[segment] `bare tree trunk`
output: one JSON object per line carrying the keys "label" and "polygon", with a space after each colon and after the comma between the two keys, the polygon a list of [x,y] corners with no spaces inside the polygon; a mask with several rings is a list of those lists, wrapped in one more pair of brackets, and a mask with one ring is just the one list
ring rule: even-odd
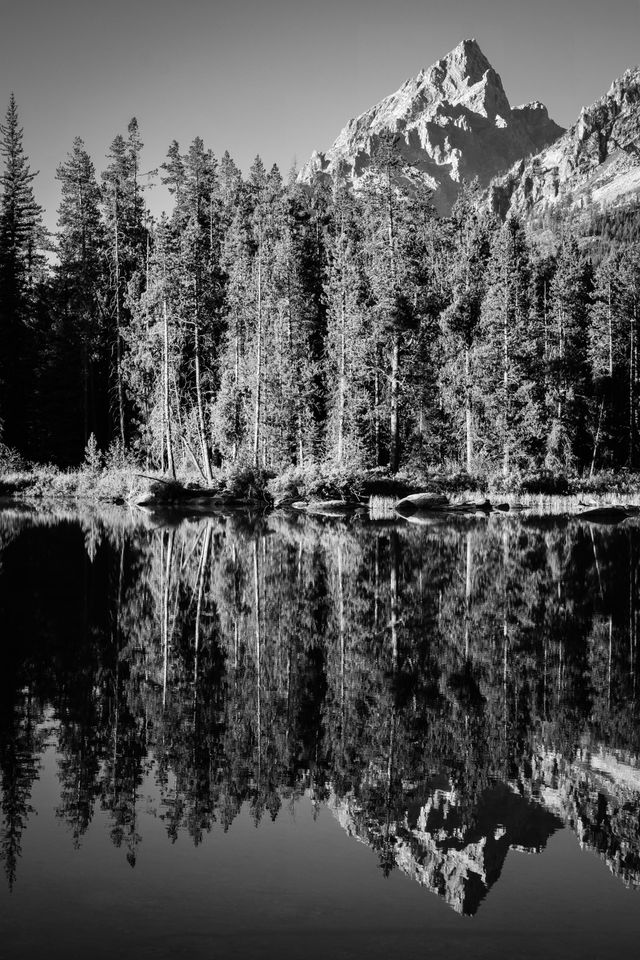
{"label": "bare tree trunk", "polygon": [[299,466],[304,466],[304,443],[302,421],[302,417],[299,409],[297,418],[298,422],[298,448]]}
{"label": "bare tree trunk", "polygon": [[345,635],[344,599],[343,578],[342,545],[338,544],[337,552],[338,568],[339,628],[340,654],[340,698],[342,721],[342,727],[344,727],[344,707],[345,703],[344,696],[345,651]]}
{"label": "bare tree trunk", "polygon": [[633,469],[635,457],[635,394],[636,362],[637,349],[636,346],[636,302],[634,297],[633,312],[630,325],[629,366],[629,414],[628,435],[629,457],[629,467]]}
{"label": "bare tree trunk", "polygon": [[543,287],[543,359],[546,366],[549,351],[548,348],[548,323],[547,282],[545,279]]}
{"label": "bare tree trunk", "polygon": [[[399,377],[400,341],[398,329],[394,323],[391,346],[390,383],[390,453],[389,462],[390,468],[393,473],[397,472],[399,464]],[[390,166],[387,166],[388,214],[388,234],[390,261],[390,274],[395,296],[396,277],[395,242],[393,200],[391,181]]]}
{"label": "bare tree trunk", "polygon": [[345,373],[345,356],[346,352],[345,333],[345,306],[346,294],[344,288],[344,273],[343,271],[342,282],[343,288],[341,294],[341,323],[340,346],[339,389],[338,422],[338,432],[337,457],[338,463],[342,463],[344,455],[344,425],[346,392]]}
{"label": "bare tree trunk", "polygon": [[163,409],[167,459],[167,468],[169,473],[174,480],[176,476],[173,450],[170,409],[169,392],[169,332],[168,313],[166,295],[163,298],[163,329],[164,337],[163,360],[163,394],[164,402]]}
{"label": "bare tree trunk", "polygon": [[472,587],[472,552],[471,533],[467,531],[466,538],[466,565],[465,588],[465,659],[467,660],[469,656],[469,637],[470,615]]}
{"label": "bare tree trunk", "polygon": [[509,383],[508,366],[509,362],[508,339],[508,328],[507,323],[508,313],[505,305],[503,320],[503,476],[507,478],[509,471],[510,460],[509,439]]}
{"label": "bare tree trunk", "polygon": [[389,543],[390,547],[390,602],[391,606],[390,615],[391,648],[393,667],[394,671],[397,671],[398,661],[398,635],[397,631],[398,621],[398,572],[399,554],[398,535],[395,531],[391,531]]}
{"label": "bare tree trunk", "polygon": [[168,536],[164,581],[162,593],[162,630],[163,652],[163,709],[166,704],[166,699],[168,675],[168,662],[170,638],[169,623],[169,608],[171,573],[171,568],[173,555],[174,539],[174,530],[170,529]]}
{"label": "bare tree trunk", "polygon": [[379,622],[379,585],[380,581],[379,564],[379,554],[380,550],[379,543],[379,539],[376,535],[375,544],[374,577],[374,626],[377,630]]}
{"label": "bare tree trunk", "polygon": [[203,546],[199,564],[198,575],[198,586],[194,643],[195,647],[194,668],[194,684],[197,683],[198,657],[200,642],[200,627],[205,578],[209,555],[211,536],[211,521],[207,521]]}
{"label": "bare tree trunk", "polygon": [[610,710],[611,704],[612,671],[612,647],[613,631],[612,616],[609,614],[608,623],[608,634],[609,638],[608,651],[608,707]]}
{"label": "bare tree trunk", "polygon": [[197,289],[197,278],[196,280],[196,301],[194,335],[194,357],[198,427],[201,447],[203,467],[206,480],[209,484],[212,482],[212,475],[210,457],[205,428],[203,398],[202,398],[201,375],[199,326],[199,302],[198,304],[199,292]]}
{"label": "bare tree trunk", "polygon": [[235,317],[234,348],[234,435],[232,449],[232,456],[234,463],[237,459],[239,444],[240,415],[239,406],[239,398],[238,394],[239,388],[239,350],[240,346],[239,341],[238,318],[236,312]]}
{"label": "bare tree trunk", "polygon": [[258,781],[260,781],[261,775],[261,622],[259,576],[258,555],[258,541],[254,538],[253,549],[254,594],[255,610],[255,630],[257,689],[257,735],[258,757]]}
{"label": "bare tree trunk", "polygon": [[470,350],[468,346],[465,349],[465,414],[466,436],[466,468],[468,473],[471,474],[473,469],[473,445],[472,422],[471,390],[470,377]]}
{"label": "bare tree trunk", "polygon": [[89,375],[88,354],[86,338],[86,333],[82,343],[82,373],[83,395],[83,424],[84,444],[87,444],[89,437]]}
{"label": "bare tree trunk", "polygon": [[[83,394],[83,436],[85,447],[89,438],[89,371],[87,342],[88,338],[88,314],[86,300],[83,312],[82,347],[82,372]],[[89,289],[87,277],[87,247],[86,228],[84,210],[84,196],[82,186],[82,181],[78,178],[78,195],[81,223],[82,272],[86,295]]]}
{"label": "bare tree trunk", "polygon": [[255,466],[259,466],[259,457],[260,451],[259,446],[260,434],[262,370],[262,279],[261,256],[261,240],[258,249],[258,302],[256,359],[255,378],[255,398],[254,421],[253,456]]}
{"label": "bare tree trunk", "polygon": [[609,379],[613,378],[613,347],[612,324],[612,311],[611,288],[611,281],[609,278],[608,287],[608,365]]}
{"label": "bare tree trunk", "polygon": [[390,468],[392,473],[396,473],[399,465],[399,418],[398,414],[399,372],[399,336],[398,331],[394,330],[392,335],[390,381]]}
{"label": "bare tree trunk", "polygon": [[380,447],[380,417],[379,406],[380,402],[379,367],[379,348],[376,346],[376,362],[374,380],[374,431],[375,459],[376,467],[380,465],[381,452]]}
{"label": "bare tree trunk", "polygon": [[635,664],[635,632],[636,628],[635,605],[635,558],[634,543],[633,539],[629,538],[629,583],[628,587],[629,593],[628,623],[629,641],[629,674],[633,696],[634,690]]}
{"label": "bare tree trunk", "polygon": [[559,318],[559,358],[561,362],[561,370],[557,408],[557,412],[558,424],[562,429],[564,409],[564,401],[566,389],[566,378],[564,370],[564,356],[565,352],[564,335],[564,314],[561,310]]}
{"label": "bare tree trunk", "polygon": [[594,440],[594,444],[589,476],[593,476],[595,467],[597,452],[601,430],[602,419],[604,408],[604,397],[602,397],[600,405],[597,428]]}
{"label": "bare tree trunk", "polygon": [[119,217],[117,193],[116,189],[114,226],[115,236],[115,272],[116,294],[116,365],[118,408],[120,440],[124,449],[125,443],[124,410],[124,399],[122,375],[122,352],[121,329],[122,322],[120,296],[120,282]]}

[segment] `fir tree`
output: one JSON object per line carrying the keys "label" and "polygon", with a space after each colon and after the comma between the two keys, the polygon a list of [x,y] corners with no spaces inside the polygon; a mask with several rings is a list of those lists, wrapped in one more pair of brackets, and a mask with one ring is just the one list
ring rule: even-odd
{"label": "fir tree", "polygon": [[482,342],[477,355],[478,375],[482,377],[483,401],[483,437],[488,461],[501,462],[503,476],[508,478],[511,468],[531,455],[533,436],[538,419],[532,389],[534,382],[535,331],[531,329],[529,304],[530,270],[527,245],[519,223],[512,218],[496,233],[487,270],[487,284],[482,306]]}
{"label": "fir tree", "polygon": [[366,440],[369,404],[368,393],[368,334],[365,309],[366,281],[364,274],[363,247],[359,207],[346,181],[339,174],[334,177],[330,227],[325,242],[327,251],[328,265],[325,293],[328,310],[326,348],[326,369],[328,422],[327,427],[327,453],[341,465],[345,460],[366,463],[368,459]]}
{"label": "fir tree", "polygon": [[124,385],[124,343],[125,331],[129,318],[129,311],[126,301],[128,286],[135,276],[144,274],[145,244],[144,207],[139,180],[139,157],[142,146],[135,117],[128,126],[128,140],[119,134],[113,140],[108,155],[109,165],[103,173],[103,205],[110,273],[109,295],[112,319],[111,341],[115,360],[114,368],[117,434],[123,449],[126,443],[127,408]]}
{"label": "fir tree", "polygon": [[468,473],[472,472],[475,466],[475,387],[473,374],[476,346],[480,331],[481,310],[486,286],[486,268],[490,252],[492,225],[487,219],[479,216],[468,194],[464,191],[455,205],[451,220],[453,231],[447,251],[452,268],[450,279],[450,302],[441,313],[444,332],[443,359],[441,371],[445,404],[451,409],[456,430],[464,439],[464,462]]}
{"label": "fir tree", "polygon": [[25,447],[24,433],[32,400],[34,367],[33,342],[30,330],[35,321],[37,305],[37,288],[43,274],[44,231],[41,218],[41,209],[35,201],[32,182],[38,174],[31,171],[23,145],[23,130],[20,125],[16,100],[12,93],[7,110],[4,123],[0,125],[0,155],[4,164],[0,173],[0,323],[2,327],[2,359],[0,363],[0,427],[6,444]]}
{"label": "fir tree", "polygon": [[589,374],[587,356],[588,330],[588,313],[591,283],[588,265],[581,254],[575,238],[565,238],[557,254],[557,265],[550,292],[548,386],[546,404],[550,427],[547,442],[546,462],[549,467],[570,470],[587,458],[587,395],[589,387]]}
{"label": "fir tree", "polygon": [[[57,384],[59,403],[56,415],[68,424],[67,436],[69,451],[58,450],[58,457],[73,463],[93,432],[105,430],[100,412],[105,394],[103,383],[106,361],[103,341],[104,335],[105,237],[100,211],[100,192],[96,179],[94,166],[85,149],[82,138],[74,139],[72,151],[56,172],[61,188],[61,201],[58,213],[58,260],[54,281],[55,318],[52,331],[55,335],[55,344],[48,359],[48,382],[50,403]],[[60,368],[66,368],[68,375],[62,382],[59,375]],[[83,410],[81,421],[76,424],[78,408]]]}
{"label": "fir tree", "polygon": [[411,266],[405,254],[409,241],[408,233],[410,229],[407,217],[407,194],[402,188],[402,176],[404,165],[397,150],[394,138],[381,136],[376,145],[368,187],[365,210],[367,238],[366,264],[376,324],[375,336],[377,357],[374,363],[374,403],[377,420],[375,428],[376,440],[376,460],[380,459],[381,452],[379,416],[382,405],[382,383],[388,385],[387,405],[388,429],[388,463],[392,472],[396,472],[400,463],[402,370],[403,354],[401,347],[402,334],[415,322],[412,307]]}

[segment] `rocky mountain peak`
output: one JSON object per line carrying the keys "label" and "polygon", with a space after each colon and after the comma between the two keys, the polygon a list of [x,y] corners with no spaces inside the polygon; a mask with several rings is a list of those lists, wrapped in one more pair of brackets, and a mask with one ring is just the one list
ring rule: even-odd
{"label": "rocky mountain peak", "polygon": [[439,92],[441,97],[452,105],[461,103],[473,110],[493,119],[499,113],[506,118],[510,112],[510,107],[499,75],[495,71],[474,38],[463,41],[445,57],[429,68],[423,70],[419,76],[423,86]]}
{"label": "rocky mountain peak", "polygon": [[475,38],[463,41],[449,53],[432,66],[424,68],[419,75],[435,86],[442,85],[447,78],[451,85],[461,88],[481,82],[486,74],[493,71],[491,65],[481,50]]}
{"label": "rocky mountain peak", "polygon": [[495,176],[506,171],[517,160],[538,151],[561,135],[563,130],[550,120],[545,108],[537,102],[512,110],[499,75],[493,68],[475,39],[466,39],[440,60],[405,82],[399,90],[347,124],[327,153],[315,152],[298,177],[303,182],[310,182],[317,178],[331,178],[339,167],[357,184],[361,177],[366,176],[380,135],[388,132],[395,135],[408,179],[421,178],[434,190],[434,203],[441,213],[449,213],[463,182],[477,178],[484,186]]}

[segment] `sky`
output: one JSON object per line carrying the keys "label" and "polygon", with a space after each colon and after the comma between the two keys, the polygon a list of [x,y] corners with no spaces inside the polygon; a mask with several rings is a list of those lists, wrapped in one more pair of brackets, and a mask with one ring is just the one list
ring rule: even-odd
{"label": "sky", "polygon": [[[54,171],[70,149],[75,136],[82,136],[99,173],[110,143],[135,115],[145,144],[144,170],[160,165],[173,138],[185,149],[197,135],[219,156],[227,149],[245,172],[258,153],[268,166],[276,162],[285,174],[294,162],[302,165],[314,149],[327,149],[345,124],[455,47],[464,37],[474,37],[502,79],[511,105],[540,99],[556,121],[566,127],[576,120],[581,107],[603,95],[616,77],[640,60],[640,0],[329,0],[86,0],[0,0],[0,114],[14,90],[32,169],[41,171],[35,183],[37,199],[45,208],[47,226],[54,228],[59,195]],[[146,194],[155,214],[168,205],[164,189],[156,186]]]}

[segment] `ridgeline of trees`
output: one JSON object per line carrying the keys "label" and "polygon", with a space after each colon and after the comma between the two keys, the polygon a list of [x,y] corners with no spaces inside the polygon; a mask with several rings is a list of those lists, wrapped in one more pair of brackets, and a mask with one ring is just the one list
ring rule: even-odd
{"label": "ridgeline of trees", "polygon": [[[215,468],[236,465],[278,471],[325,461],[340,465],[463,469],[473,474],[499,473],[507,477],[533,469],[573,472],[639,466],[638,302],[640,295],[640,245],[620,240],[595,267],[566,231],[552,256],[539,251],[516,220],[501,223],[481,210],[468,189],[447,219],[436,218],[427,189],[402,190],[403,172],[391,144],[383,140],[375,160],[376,174],[357,195],[339,174],[331,184],[303,185],[256,160],[244,178],[227,152],[218,160],[198,137],[184,152],[174,140],[158,173],[174,200],[171,215],[152,219],[145,203],[141,136],[135,118],[113,141],[100,177],[79,138],[58,170],[61,196],[54,247],[44,230],[13,96],[1,129],[0,220],[0,412],[2,444],[33,460],[80,464],[90,438],[114,466],[129,461],[171,474],[184,467],[210,483]],[[47,244],[57,256],[45,259]]]}

